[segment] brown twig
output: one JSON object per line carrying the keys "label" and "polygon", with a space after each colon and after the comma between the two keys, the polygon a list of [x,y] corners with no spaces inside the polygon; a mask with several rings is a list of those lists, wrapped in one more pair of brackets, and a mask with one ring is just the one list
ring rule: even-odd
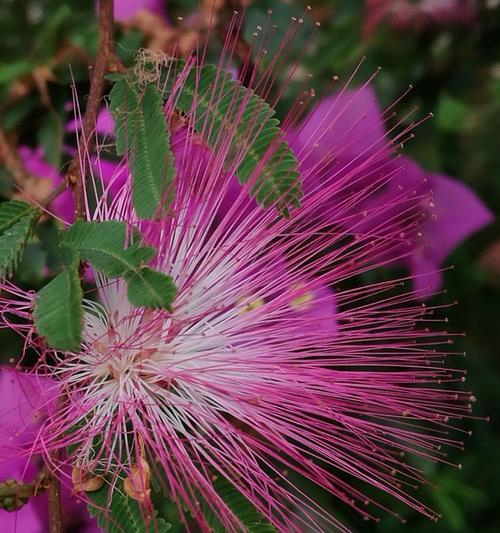
{"label": "brown twig", "polygon": [[75,200],[75,217],[82,220],[85,216],[85,204],[84,200],[85,180],[87,165],[86,153],[92,149],[94,142],[94,129],[104,90],[106,73],[111,70],[116,71],[123,68],[114,53],[114,0],[99,0],[99,23],[100,31],[99,44],[95,64],[93,69],[89,96],[83,120],[82,131],[79,142],[79,148],[69,167],[66,177],[66,181],[73,189]]}
{"label": "brown twig", "polygon": [[61,485],[59,479],[55,476],[51,476],[47,488],[48,499],[49,529],[50,533],[62,533],[62,512],[60,499]]}
{"label": "brown twig", "polygon": [[32,497],[36,496],[41,493],[47,491],[49,506],[49,529],[50,533],[62,533],[62,517],[60,501],[60,483],[58,479],[49,472],[47,466],[43,466],[40,472],[31,483],[23,483],[11,480],[0,483],[0,497],[1,507],[7,510],[15,511],[22,507]]}

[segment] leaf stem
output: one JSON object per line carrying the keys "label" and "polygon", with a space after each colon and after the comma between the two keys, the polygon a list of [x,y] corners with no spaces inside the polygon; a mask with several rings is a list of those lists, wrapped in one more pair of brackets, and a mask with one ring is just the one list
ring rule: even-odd
{"label": "leaf stem", "polygon": [[46,196],[40,204],[43,207],[47,207],[67,188],[67,184],[65,180],[63,180],[56,188],[52,190],[50,194]]}

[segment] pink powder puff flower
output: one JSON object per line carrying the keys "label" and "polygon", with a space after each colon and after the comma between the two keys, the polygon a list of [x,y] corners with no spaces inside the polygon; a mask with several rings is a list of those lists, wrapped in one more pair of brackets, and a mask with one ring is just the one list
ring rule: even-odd
{"label": "pink powder puff flower", "polygon": [[[369,520],[383,510],[398,515],[362,491],[361,484],[375,487],[435,520],[437,514],[413,496],[409,487],[427,482],[404,454],[446,462],[445,446],[463,446],[453,435],[453,423],[470,415],[471,393],[458,389],[464,373],[445,364],[449,334],[428,330],[429,320],[435,326],[440,321],[402,289],[403,279],[362,286],[356,276],[395,260],[404,261],[413,254],[419,229],[421,195],[398,189],[383,205],[368,203],[396,177],[386,161],[391,148],[384,131],[368,129],[364,154],[346,155],[342,167],[331,166],[339,152],[331,147],[311,165],[306,156],[342,115],[330,116],[325,127],[315,128],[298,152],[305,191],[301,206],[288,219],[247,199],[258,178],[257,173],[221,208],[235,178],[235,158],[227,152],[236,135],[231,123],[219,129],[216,148],[211,151],[201,141],[210,124],[193,134],[196,107],[185,118],[184,130],[172,139],[176,163],[175,194],[165,214],[154,222],[139,220],[133,208],[130,174],[112,199],[104,193],[93,210],[87,202],[87,217],[95,221],[118,220],[141,232],[144,242],[158,249],[152,265],[172,277],[178,289],[172,312],[135,308],[128,302],[125,283],[97,274],[95,298],[84,300],[83,342],[79,353],[51,350],[38,338],[32,319],[34,295],[3,281],[0,297],[0,318],[4,326],[18,331],[41,356],[32,373],[46,375],[63,395],[64,403],[45,419],[35,439],[24,447],[25,455],[42,454],[57,473],[69,466],[104,476],[110,486],[138,477],[138,465],[147,464],[187,526],[189,514],[202,532],[210,529],[199,504],[202,498],[228,532],[241,531],[242,523],[213,487],[214,475],[227,479],[280,531],[347,531],[346,527],[294,484],[290,471],[324,489]],[[251,82],[263,94],[269,94],[276,79],[271,69]],[[244,156],[260,124],[246,123],[244,143],[238,138],[239,156]],[[361,124],[367,110],[347,102],[344,110]],[[174,94],[165,102],[166,124],[171,124]],[[213,83],[211,105],[217,106],[217,83]],[[151,504],[146,490],[140,496],[145,507]],[[68,454],[57,464],[57,450]],[[196,67],[196,57],[185,68]]]}
{"label": "pink powder puff flower", "polygon": [[[375,93],[369,86],[359,90],[348,90],[321,100],[296,131],[289,135],[290,142],[299,154],[306,154],[301,158],[302,168],[314,168],[316,177],[308,184],[315,189],[321,187],[334,176],[341,180],[346,172],[366,161],[363,174],[349,184],[351,194],[379,181],[381,174],[393,174],[393,178],[363,204],[372,210],[391,201],[399,195],[401,190],[414,191],[422,198],[416,207],[423,217],[418,239],[414,241],[413,252],[402,261],[411,269],[415,288],[420,298],[427,298],[442,287],[442,274],[440,270],[449,254],[463,241],[493,221],[493,214],[469,188],[455,179],[436,173],[426,172],[416,163],[408,158],[394,156],[392,146],[387,143],[384,113],[379,107]],[[397,204],[394,209],[385,212],[385,217],[395,220],[398,215]]]}

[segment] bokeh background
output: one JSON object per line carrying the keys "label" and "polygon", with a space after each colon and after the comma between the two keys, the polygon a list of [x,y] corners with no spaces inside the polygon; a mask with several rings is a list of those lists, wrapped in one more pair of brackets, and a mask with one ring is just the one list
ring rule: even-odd
{"label": "bokeh background", "polygon": [[[382,66],[373,83],[384,107],[390,104],[412,83],[413,87],[398,108],[403,111],[417,105],[419,117],[431,111],[435,116],[422,124],[405,150],[426,169],[456,177],[475,191],[498,217],[500,210],[500,0],[434,0],[309,0],[312,10],[292,45],[296,54],[308,48],[302,64],[303,73],[314,73],[314,87],[319,97],[331,90],[332,75],[340,76],[340,84],[366,55],[358,82]],[[462,465],[461,469],[435,464],[420,464],[434,485],[421,489],[420,498],[444,515],[440,523],[433,523],[392,501],[386,503],[408,520],[405,526],[387,514],[378,524],[366,523],[326,496],[318,493],[325,505],[357,531],[387,533],[402,531],[409,533],[439,532],[449,533],[500,531],[500,373],[500,221],[496,221],[458,247],[446,262],[456,268],[445,271],[445,293],[436,296],[430,303],[460,302],[442,311],[450,320],[450,330],[467,333],[455,340],[456,351],[468,353],[465,358],[457,358],[454,364],[469,369],[465,386],[477,395],[474,414],[479,419],[468,421],[463,428],[472,430],[472,437],[466,437],[466,451],[450,453],[449,462]],[[74,82],[83,106],[88,89],[89,69],[96,51],[98,32],[93,1],[33,0],[0,0],[0,119],[2,139],[15,152],[23,145],[39,150],[47,162],[64,173],[75,138],[66,125],[72,119],[70,83]],[[161,15],[117,22],[117,52],[127,64],[138,47],[151,44],[161,48],[176,39],[190,43],[189,22],[206,15],[206,3],[193,0],[168,0]],[[56,227],[48,220],[26,252],[16,281],[37,290],[54,260],[52,245]],[[20,191],[43,198],[47,184],[21,174],[10,150],[0,151],[0,195],[7,199]],[[249,2],[244,31],[250,34],[270,8],[277,24],[286,27],[291,16],[300,16],[305,6],[297,1],[257,0]],[[3,330],[0,334],[0,356],[3,363],[17,356],[20,348],[19,340]],[[292,83],[281,105],[285,110],[301,80]],[[178,16],[184,17],[184,26],[179,27]]]}

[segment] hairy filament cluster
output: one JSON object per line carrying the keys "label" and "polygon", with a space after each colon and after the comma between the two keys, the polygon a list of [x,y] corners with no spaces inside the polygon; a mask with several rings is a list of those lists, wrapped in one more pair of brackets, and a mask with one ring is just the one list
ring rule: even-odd
{"label": "hairy filament cluster", "polygon": [[[128,303],[125,282],[94,275],[96,289],[85,301],[83,344],[79,353],[59,353],[45,347],[30,324],[33,295],[4,283],[0,300],[3,325],[19,331],[42,356],[34,371],[51,381],[40,401],[46,407],[48,395],[64,398],[58,409],[50,410],[25,453],[42,454],[57,471],[67,464],[105,479],[112,487],[120,477],[141,486],[148,467],[183,516],[190,514],[202,529],[208,527],[198,505],[203,498],[229,532],[242,529],[238,519],[213,487],[213,476],[225,477],[281,531],[348,529],[296,486],[289,471],[306,478],[360,512],[366,519],[377,518],[380,508],[393,512],[363,492],[361,484],[374,486],[434,519],[436,514],[411,494],[413,487],[426,482],[422,471],[407,455],[446,462],[446,446],[462,448],[463,443],[453,435],[452,423],[470,414],[471,393],[459,390],[464,374],[447,362],[450,340],[440,320],[406,288],[411,278],[362,285],[363,274],[381,266],[405,260],[413,251],[424,216],[421,205],[430,206],[431,198],[417,186],[408,188],[397,181],[401,165],[392,153],[409,136],[411,127],[391,136],[365,125],[365,108],[357,106],[367,90],[341,91],[335,109],[313,128],[299,119],[312,92],[300,94],[283,125],[299,161],[304,191],[301,208],[292,209],[290,218],[280,217],[274,209],[263,210],[251,197],[258,180],[258,172],[243,186],[235,178],[237,167],[260,129],[257,120],[250,122],[237,154],[230,147],[237,132],[233,124],[223,124],[213,150],[202,141],[212,136],[214,124],[207,118],[202,129],[195,127],[197,104],[179,122],[175,101],[189,72],[205,63],[204,48],[179,71],[167,60],[158,79],[175,78],[174,89],[165,104],[166,125],[176,124],[171,139],[176,164],[175,193],[167,212],[153,221],[139,220],[133,209],[131,175],[122,171],[106,184],[96,209],[87,201],[87,217],[92,220],[121,220],[140,232],[145,243],[158,249],[153,267],[171,276],[179,290],[172,313],[134,308]],[[274,30],[269,20],[253,44],[257,67],[247,77],[253,90],[269,100],[283,91],[277,84],[279,69],[299,21],[292,24],[275,57],[267,58],[267,43]],[[315,155],[323,137],[348,117],[351,125],[325,155]],[[226,77],[234,52],[234,42],[227,41],[218,64],[220,79]],[[214,110],[222,97],[215,82],[211,95]],[[373,201],[381,191],[390,192],[383,203]],[[148,500],[147,489],[139,487],[137,499]],[[53,464],[55,450],[63,451],[61,464]],[[99,171],[94,176],[95,191],[101,188]],[[234,100],[231,105],[244,107],[247,102]],[[241,20],[235,15],[232,22],[236,29]]]}

